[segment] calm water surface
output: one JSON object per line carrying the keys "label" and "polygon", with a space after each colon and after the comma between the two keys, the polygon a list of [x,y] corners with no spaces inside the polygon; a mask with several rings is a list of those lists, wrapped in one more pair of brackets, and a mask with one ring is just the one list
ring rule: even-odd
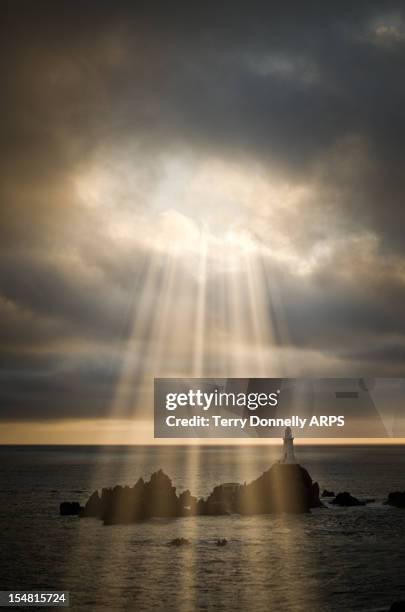
{"label": "calm water surface", "polygon": [[[77,500],[83,503],[94,489],[119,483],[130,484],[162,467],[179,491],[189,487],[195,495],[207,495],[214,485],[227,481],[248,481],[256,477],[278,458],[279,449],[274,447],[165,447],[0,447],[0,518],[1,524],[0,589],[70,590],[73,610],[135,610],[140,612],[179,610],[324,611],[387,610],[393,601],[405,597],[405,512],[381,504],[391,490],[405,490],[405,447],[327,447],[315,446],[297,449],[299,461],[321,485],[336,492],[346,490],[359,497],[374,497],[374,504],[358,508],[317,510],[304,516],[198,517],[169,520],[153,520],[137,525],[105,527],[97,520],[58,516],[59,502],[66,500]],[[166,545],[174,537],[188,537],[192,542],[192,547],[176,549]],[[229,544],[221,549],[215,546],[216,538],[227,538]]]}

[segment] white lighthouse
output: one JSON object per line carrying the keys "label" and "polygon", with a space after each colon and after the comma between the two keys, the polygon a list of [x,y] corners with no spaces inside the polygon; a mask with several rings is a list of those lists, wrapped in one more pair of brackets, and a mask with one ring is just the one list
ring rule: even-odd
{"label": "white lighthouse", "polygon": [[295,458],[293,442],[294,438],[292,434],[292,431],[290,427],[286,427],[283,438],[283,448],[282,457],[279,463],[286,464],[295,464],[297,463]]}

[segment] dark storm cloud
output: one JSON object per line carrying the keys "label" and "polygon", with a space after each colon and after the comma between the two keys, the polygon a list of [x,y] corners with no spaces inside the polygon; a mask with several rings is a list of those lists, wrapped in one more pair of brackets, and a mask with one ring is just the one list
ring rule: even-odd
{"label": "dark storm cloud", "polygon": [[[61,335],[68,336],[74,335],[83,338],[113,339],[121,335],[128,310],[133,308],[133,294],[136,284],[134,280],[124,289],[118,282],[112,283],[99,270],[80,266],[80,262],[69,261],[54,262],[34,252],[15,249],[11,252],[4,253],[0,262],[0,284],[3,294],[10,303],[14,305],[14,310],[8,309],[11,315],[32,318],[31,324],[34,328],[42,322]],[[7,315],[7,303],[5,304],[3,322]]]}
{"label": "dark storm cloud", "polygon": [[[119,241],[105,238],[97,212],[83,206],[72,181],[97,151],[124,149],[134,141],[151,167],[164,151],[184,147],[226,158],[247,159],[300,181],[308,179],[319,187],[320,200],[310,205],[303,233],[294,239],[304,254],[314,240],[328,238],[328,223],[318,223],[323,214],[344,235],[372,232],[380,243],[370,259],[334,257],[309,277],[275,272],[290,329],[292,345],[299,350],[311,347],[363,368],[399,372],[405,327],[403,266],[405,101],[405,16],[400,2],[191,3],[99,1],[15,1],[2,3],[2,30],[0,40],[0,109],[2,120],[0,187],[0,331],[4,346],[2,408],[18,416],[44,413],[49,416],[57,403],[61,415],[73,406],[96,415],[91,397],[110,397],[115,376],[109,376],[98,363],[90,373],[77,355],[71,379],[54,367],[59,361],[51,347],[68,341],[94,343],[95,351],[128,336],[127,314],[136,306],[145,276],[146,246],[126,251]],[[133,206],[143,210],[148,206],[147,190],[156,177],[151,171]],[[13,374],[6,364],[12,359]],[[341,268],[352,272],[342,276]]]}
{"label": "dark storm cloud", "polygon": [[[4,142],[7,172],[13,174],[15,156],[19,162],[18,175],[37,181],[42,174],[59,178],[99,144],[136,136],[144,147],[164,147],[177,140],[224,153],[250,154],[304,175],[338,140],[356,133],[364,138],[375,164],[371,176],[360,177],[342,204],[356,222],[368,223],[395,241],[385,240],[385,247],[402,248],[396,218],[403,222],[402,203],[405,86],[402,79],[405,43],[400,3],[336,3],[326,7],[321,3],[288,3],[283,9],[270,3],[254,3],[249,8],[235,3],[205,4],[197,7],[184,3],[152,5],[138,2],[58,3],[13,2],[7,5],[5,24],[7,35],[3,37],[3,116],[7,116]],[[387,23],[399,35],[378,33],[378,25]]]}
{"label": "dark storm cloud", "polygon": [[0,401],[2,408],[2,418],[12,420],[16,418],[26,419],[39,418],[78,418],[83,417],[83,408],[85,407],[84,415],[92,417],[107,415],[110,409],[122,364],[110,354],[95,354],[84,356],[77,355],[70,361],[65,354],[49,353],[45,356],[34,354],[19,354],[17,358],[14,353],[4,352],[0,357]]}
{"label": "dark storm cloud", "polygon": [[405,320],[403,308],[405,297],[405,287],[403,281],[388,274],[382,277],[378,275],[368,274],[353,262],[350,277],[337,278],[327,270],[319,272],[306,281],[298,283],[296,278],[279,279],[286,317],[290,325],[290,335],[292,344],[301,348],[317,349],[336,358],[342,362],[338,367],[341,374],[349,376],[357,373],[373,376],[402,376],[404,363],[403,358]]}

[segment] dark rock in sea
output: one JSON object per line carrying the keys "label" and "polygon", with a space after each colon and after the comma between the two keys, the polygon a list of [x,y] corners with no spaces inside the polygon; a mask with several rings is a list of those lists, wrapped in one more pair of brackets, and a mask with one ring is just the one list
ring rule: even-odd
{"label": "dark rock in sea", "polygon": [[389,612],[405,612],[405,601],[397,601],[392,604],[389,610]]}
{"label": "dark rock in sea", "polygon": [[197,515],[218,516],[236,513],[247,515],[285,512],[290,513],[308,512],[311,508],[324,506],[319,498],[319,485],[313,482],[307,471],[298,464],[280,464],[273,466],[250,484],[226,483],[215,487],[207,498],[198,500],[187,490],[177,496],[176,489],[167,475],[161,470],[153,474],[147,483],[141,477],[133,487],[125,486],[102,489],[100,496],[97,490],[90,497],[85,506],[80,512],[80,517],[97,517],[107,525],[138,522],[154,517],[180,517]]}
{"label": "dark rock in sea", "polygon": [[334,500],[332,500],[331,504],[348,507],[351,506],[364,506],[365,502],[361,501],[354,497],[348,492],[343,492],[337,494]]}
{"label": "dark rock in sea", "polygon": [[90,497],[86,503],[84,507],[80,513],[80,516],[93,517],[100,517],[101,511],[101,500],[98,491],[95,491]]}
{"label": "dark rock in sea", "polygon": [[329,497],[335,497],[335,493],[326,489],[324,489],[321,496],[322,498]]}
{"label": "dark rock in sea", "polygon": [[227,544],[227,540],[224,538],[222,539],[218,539],[216,543],[216,544],[218,547],[222,547],[226,545]]}
{"label": "dark rock in sea", "polygon": [[197,505],[197,515],[213,515],[217,516],[222,515],[228,515],[235,512],[235,506],[240,484],[231,482],[216,486],[206,500],[202,499],[199,499]]}
{"label": "dark rock in sea", "polygon": [[186,490],[179,495],[178,502],[178,508],[180,516],[191,516],[197,514],[197,498],[193,496],[189,490]]}
{"label": "dark rock in sea", "polygon": [[388,498],[385,504],[393,506],[399,508],[405,508],[405,491],[403,492],[395,491],[397,492],[393,492],[389,493]]}
{"label": "dark rock in sea", "polygon": [[169,542],[169,545],[179,547],[183,546],[187,546],[191,545],[191,542],[187,539],[182,537],[180,538],[176,538]]}
{"label": "dark rock in sea", "polygon": [[202,515],[215,516],[228,515],[232,513],[233,504],[223,499],[220,499],[222,492],[221,485],[214,488],[214,490],[206,500],[202,499],[199,499],[197,505],[197,514]]}
{"label": "dark rock in sea", "polygon": [[148,519],[152,517],[161,517],[166,518],[192,515],[196,513],[197,500],[189,491],[185,491],[178,497],[169,477],[160,470],[151,476],[150,481],[145,482],[141,477],[133,487],[127,487],[117,486],[113,488],[104,488],[101,492],[101,497],[97,491],[92,494],[79,516],[84,517],[96,517],[101,519],[105,525],[120,523],[132,523]]}
{"label": "dark rock in sea", "polygon": [[311,508],[324,506],[319,498],[319,485],[313,482],[308,472],[298,464],[282,464],[276,463],[256,480],[249,484],[240,487],[237,493],[234,511],[244,515],[274,513],[300,513],[309,512]]}
{"label": "dark rock in sea", "polygon": [[62,502],[59,507],[61,516],[75,516],[79,515],[79,514],[82,509],[82,508],[79,503],[80,502]]}

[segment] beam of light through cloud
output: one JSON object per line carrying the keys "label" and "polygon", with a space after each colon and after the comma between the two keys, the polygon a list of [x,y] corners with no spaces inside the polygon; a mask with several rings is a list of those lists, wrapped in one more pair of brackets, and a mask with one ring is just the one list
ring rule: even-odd
{"label": "beam of light through cloud", "polygon": [[[277,374],[362,375],[402,375],[405,356],[403,202],[404,89],[402,84],[405,14],[399,3],[362,2],[353,7],[338,2],[326,11],[296,3],[293,22],[289,10],[257,2],[245,13],[241,7],[216,6],[202,5],[198,11],[185,4],[179,12],[134,3],[104,4],[96,13],[82,5],[78,24],[76,4],[62,0],[64,19],[54,3],[44,1],[36,9],[13,1],[4,14],[2,103],[5,117],[1,173],[0,324],[3,376],[0,394],[1,419],[24,422],[27,432],[33,419],[64,420],[103,419],[120,403],[125,414],[137,405],[137,418],[149,418],[145,372],[153,373],[159,352],[162,367],[187,375],[198,357],[197,367],[223,372],[265,369]],[[172,347],[158,348],[158,324],[141,310],[162,300],[161,280],[169,266],[168,244],[176,242],[176,305],[164,306],[172,323],[164,333]],[[134,280],[147,260],[155,260],[156,278],[134,293]],[[202,236],[206,245],[205,282],[200,283]],[[197,337],[186,343],[186,328],[196,325]],[[142,322],[127,348],[134,317]],[[254,248],[242,257],[242,244],[251,241]]]}

